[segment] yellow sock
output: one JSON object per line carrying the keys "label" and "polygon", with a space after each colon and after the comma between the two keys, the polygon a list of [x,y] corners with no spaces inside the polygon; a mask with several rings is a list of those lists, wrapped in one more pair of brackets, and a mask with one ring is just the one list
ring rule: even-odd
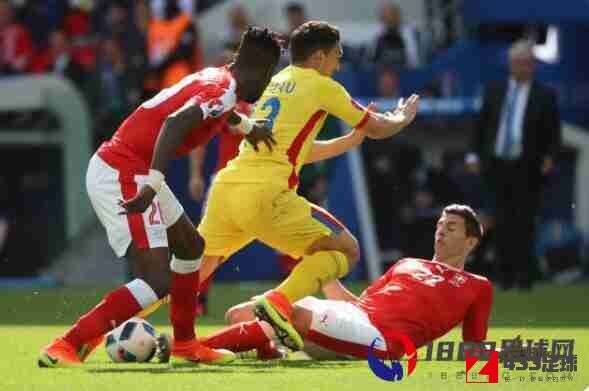
{"label": "yellow sock", "polygon": [[287,297],[291,303],[313,294],[319,290],[323,284],[346,275],[349,270],[348,260],[343,253],[336,251],[322,251],[309,256],[305,256],[295,267],[287,278],[275,289]]}
{"label": "yellow sock", "polygon": [[141,318],[145,318],[147,317],[157,310],[161,305],[169,303],[169,295],[166,295],[166,296],[159,300],[153,303],[149,306],[140,311],[136,316]]}

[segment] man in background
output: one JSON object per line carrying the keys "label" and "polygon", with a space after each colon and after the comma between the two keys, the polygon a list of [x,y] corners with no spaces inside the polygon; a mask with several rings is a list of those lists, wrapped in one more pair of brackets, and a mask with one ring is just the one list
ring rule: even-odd
{"label": "man in background", "polygon": [[537,272],[537,261],[534,256],[533,243],[542,187],[552,170],[560,147],[561,131],[557,97],[553,90],[534,80],[535,62],[531,43],[519,40],[509,49],[509,79],[496,83],[491,83],[486,87],[477,130],[474,136],[473,150],[479,155],[484,175],[495,195],[496,217],[496,241],[500,283],[505,290],[517,286],[526,290],[531,289]]}

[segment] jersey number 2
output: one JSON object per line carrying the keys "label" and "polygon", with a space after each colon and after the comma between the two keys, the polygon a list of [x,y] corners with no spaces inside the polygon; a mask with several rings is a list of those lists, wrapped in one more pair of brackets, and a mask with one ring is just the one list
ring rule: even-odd
{"label": "jersey number 2", "polygon": [[268,126],[273,129],[275,119],[278,115],[280,110],[280,101],[278,97],[272,97],[265,101],[266,102],[262,105],[261,110],[266,110],[270,107],[270,112],[266,117],[266,118],[268,122]]}

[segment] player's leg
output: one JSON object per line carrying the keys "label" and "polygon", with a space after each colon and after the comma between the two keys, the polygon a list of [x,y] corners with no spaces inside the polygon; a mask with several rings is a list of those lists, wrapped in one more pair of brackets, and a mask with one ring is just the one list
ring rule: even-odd
{"label": "player's leg", "polygon": [[[205,236],[188,225],[189,221],[185,222],[180,221],[174,232],[170,232],[171,247],[174,255],[171,265],[172,272],[171,305],[171,319],[174,329],[174,347],[172,351],[173,356],[184,360],[205,362],[228,362],[236,356],[227,351],[215,351],[204,347],[196,338],[194,330],[194,321],[196,317],[198,281],[207,281],[210,277],[220,262],[252,240],[251,235],[246,235],[225,218],[227,211],[223,206],[225,202],[223,191],[216,191],[213,184],[201,226],[205,227]],[[203,245],[205,237],[207,250],[213,254],[198,259],[198,263],[192,263],[188,258],[190,253],[181,254],[175,248],[189,250],[195,238]]]}
{"label": "player's leg", "polygon": [[[194,323],[196,315],[198,292],[200,281],[200,269],[204,247],[204,242],[180,204],[168,186],[164,184],[158,193],[159,206],[161,211],[163,220],[167,228],[167,234],[171,255],[171,260],[169,265],[171,277],[170,284],[170,319],[173,329],[174,336],[171,355],[184,359],[206,363],[218,363],[232,361],[236,356],[230,351],[214,351],[202,345],[196,336]],[[167,342],[166,337],[162,337],[162,342]]]}
{"label": "player's leg", "polygon": [[273,203],[273,215],[281,217],[271,219],[272,223],[267,230],[260,233],[259,239],[282,252],[302,259],[295,267],[287,279],[274,290],[264,295],[256,304],[256,313],[262,318],[270,322],[284,344],[294,349],[301,349],[302,339],[290,323],[292,309],[291,304],[318,291],[322,285],[334,279],[344,277],[359,259],[359,249],[357,241],[344,225],[323,209],[316,206],[292,192],[282,193]]}
{"label": "player's leg", "polygon": [[[293,304],[292,324],[305,341],[304,352],[314,359],[335,359],[366,358],[369,348],[374,340],[379,338],[375,344],[375,355],[382,358],[386,357],[387,353],[384,339],[380,333],[370,322],[366,314],[353,304],[341,301],[325,300],[320,300],[314,297],[308,297]],[[251,301],[236,305],[227,311],[226,319],[230,326],[203,339],[203,343],[211,347],[222,348],[230,348],[235,351],[243,351],[253,349],[262,349],[269,344],[276,336],[269,328],[269,323],[255,319],[253,311],[255,302]]]}
{"label": "player's leg", "polygon": [[[315,337],[315,330],[311,334],[312,341],[308,336],[314,324],[312,318],[321,319],[322,313],[326,306],[324,301],[312,297],[301,300],[293,305],[292,324],[304,340],[304,347],[303,351],[312,358],[317,360],[350,358],[348,353],[344,354],[341,352],[330,350],[331,345],[323,346],[319,345],[322,341]],[[232,329],[239,329],[245,325],[250,326],[256,319],[254,313],[254,301],[249,301],[232,307],[225,314],[226,322],[235,327],[227,328],[218,333],[208,337],[206,343],[212,346],[225,347],[231,343],[234,345],[246,345],[248,336],[233,335]],[[269,343],[275,337],[275,333],[267,334]],[[262,349],[268,345],[261,344],[256,349]],[[263,325],[267,323],[262,321]]]}
{"label": "player's leg", "polygon": [[256,319],[253,309],[254,307],[254,301],[250,301],[236,305],[226,312],[225,317],[226,322],[229,326],[211,335],[207,336],[202,339],[202,343],[212,348],[220,348],[229,349],[235,352],[248,351],[253,349],[257,349],[257,358],[261,360],[281,359],[286,357],[287,351],[282,348],[278,348],[274,340],[275,334],[271,326],[267,322]]}
{"label": "player's leg", "polygon": [[106,294],[101,302],[78,320],[67,332],[42,350],[39,364],[46,366],[57,366],[80,363],[89,354],[89,350],[96,346],[102,335],[151,305],[159,299],[167,295],[170,281],[167,241],[165,227],[161,222],[161,214],[155,204],[143,214],[123,216],[118,214],[117,203],[119,199],[131,197],[138,190],[134,175],[119,172],[110,167],[95,155],[90,162],[87,175],[87,188],[90,200],[101,222],[106,229],[109,241],[117,256],[127,258],[137,277],[132,281]]}
{"label": "player's leg", "polygon": [[[167,295],[169,282],[168,248],[158,248],[146,250],[137,249],[133,244],[129,249],[128,258],[136,278],[132,281],[112,291],[108,292],[98,304],[88,312],[79,318],[76,323],[59,338],[43,350],[40,359],[39,364],[43,366],[57,366],[81,363],[101,341],[104,334],[134,316],[144,308],[148,307],[159,299]],[[71,354],[73,351],[78,359]]]}
{"label": "player's leg", "polygon": [[361,309],[349,302],[330,300],[321,300],[314,297],[308,297],[295,303],[293,311],[293,323],[305,340],[305,352],[313,358],[318,359],[366,358],[371,345],[376,340],[374,344],[374,352],[377,357],[387,358],[387,348],[382,335],[371,323],[368,317]]}
{"label": "player's leg", "polygon": [[235,253],[255,239],[253,230],[246,231],[240,227],[244,225],[236,223],[241,219],[255,219],[255,210],[250,206],[257,202],[255,194],[251,194],[251,189],[244,185],[218,183],[214,182],[207,197],[206,208],[197,230],[206,243],[205,252],[202,260],[201,271],[201,280],[208,285],[216,269],[225,262]]}

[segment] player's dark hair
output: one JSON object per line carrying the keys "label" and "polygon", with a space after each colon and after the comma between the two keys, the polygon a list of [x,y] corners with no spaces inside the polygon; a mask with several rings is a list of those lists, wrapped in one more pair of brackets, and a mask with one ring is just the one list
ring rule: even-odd
{"label": "player's dark hair", "polygon": [[480,242],[484,234],[483,226],[481,224],[475,211],[468,205],[452,204],[444,208],[443,213],[457,215],[463,218],[465,222],[465,226],[466,232],[467,237],[474,237]]}
{"label": "player's dark hair", "polygon": [[301,3],[295,2],[291,2],[287,4],[285,8],[286,13],[304,13],[305,10],[303,5]]}
{"label": "player's dark hair", "polygon": [[293,31],[290,38],[290,48],[291,58],[293,63],[300,63],[306,61],[312,54],[318,50],[322,50],[326,52],[330,50],[337,45],[340,40],[340,34],[338,28],[326,22],[318,21],[310,21],[303,24]]}
{"label": "player's dark hair", "polygon": [[237,63],[246,66],[257,66],[261,61],[269,59],[275,59],[274,64],[278,61],[281,54],[281,44],[277,34],[266,28],[263,29],[259,27],[249,27],[247,31],[243,33],[241,39],[235,61]]}

